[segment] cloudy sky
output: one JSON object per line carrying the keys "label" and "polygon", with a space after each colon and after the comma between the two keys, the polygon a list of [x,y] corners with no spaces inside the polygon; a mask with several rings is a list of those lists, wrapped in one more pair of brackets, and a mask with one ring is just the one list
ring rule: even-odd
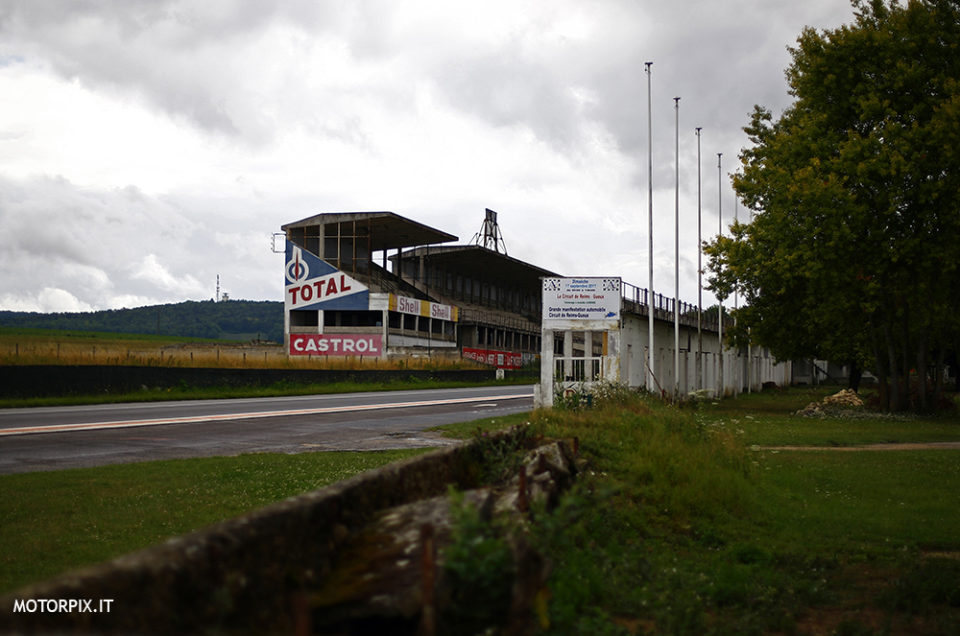
{"label": "cloudy sky", "polygon": [[[717,232],[719,200],[727,223],[736,209],[726,174],[735,170],[749,113],[759,103],[778,113],[789,104],[783,72],[801,28],[832,29],[853,19],[848,0],[567,0],[462,2],[455,0],[0,0],[0,310],[81,311],[214,298],[218,273],[222,289],[237,299],[282,300],[282,256],[271,252],[271,236],[283,224],[321,212],[389,210],[455,234],[466,244],[480,228],[485,207],[497,210],[509,255],[565,275],[614,275],[647,287],[647,61],[652,61],[655,276],[656,291],[674,294],[675,96],[680,96],[680,297],[697,302],[697,126],[704,127],[701,140],[704,238]],[[717,152],[723,152],[723,183],[718,179]]]}

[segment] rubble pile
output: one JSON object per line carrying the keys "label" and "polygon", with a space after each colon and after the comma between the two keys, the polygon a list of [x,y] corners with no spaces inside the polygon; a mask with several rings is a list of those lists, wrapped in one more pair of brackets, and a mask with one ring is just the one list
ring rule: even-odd
{"label": "rubble pile", "polygon": [[862,408],[864,404],[861,398],[851,389],[845,389],[837,393],[826,397],[819,402],[811,402],[803,409],[797,411],[797,415],[808,417],[821,417],[847,409],[858,408]]}

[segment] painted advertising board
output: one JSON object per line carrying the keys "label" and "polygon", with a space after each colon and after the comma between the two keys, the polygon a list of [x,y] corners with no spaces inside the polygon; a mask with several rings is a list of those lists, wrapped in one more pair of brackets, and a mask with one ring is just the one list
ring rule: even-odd
{"label": "painted advertising board", "polygon": [[446,305],[390,294],[389,299],[389,310],[401,313],[425,317],[429,317],[454,322],[458,321],[458,308],[454,306]]}
{"label": "painted advertising board", "polygon": [[523,354],[521,353],[493,350],[469,348],[464,347],[462,350],[462,357],[503,369],[520,369],[523,364]]}
{"label": "painted advertising board", "polygon": [[621,315],[622,300],[621,293],[621,279],[617,277],[584,277],[562,278],[549,277],[542,279],[542,324],[544,329],[588,329],[595,330],[614,329],[618,327]]}
{"label": "painted advertising board", "polygon": [[369,289],[361,283],[315,255],[287,240],[286,247],[285,284],[284,302],[286,310],[367,310],[369,306]]}
{"label": "painted advertising board", "polygon": [[382,335],[346,334],[290,334],[290,355],[317,355],[340,356],[382,356],[382,347]]}

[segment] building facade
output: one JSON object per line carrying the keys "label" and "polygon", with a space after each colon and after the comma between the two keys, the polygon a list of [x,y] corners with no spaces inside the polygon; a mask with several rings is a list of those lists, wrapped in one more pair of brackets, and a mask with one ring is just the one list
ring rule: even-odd
{"label": "building facade", "polygon": [[[390,212],[323,213],[281,226],[286,238],[285,294],[285,343],[291,355],[466,357],[503,368],[518,368],[536,358],[540,349],[540,277],[555,274],[506,255],[484,244],[451,245],[458,237]],[[485,224],[497,218],[488,211]]]}

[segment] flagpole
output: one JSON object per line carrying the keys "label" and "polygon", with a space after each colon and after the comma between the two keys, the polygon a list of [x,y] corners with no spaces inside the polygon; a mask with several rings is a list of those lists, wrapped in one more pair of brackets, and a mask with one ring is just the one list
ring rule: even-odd
{"label": "flagpole", "polygon": [[702,209],[702,189],[701,166],[701,133],[702,127],[696,127],[697,145],[698,183],[698,237],[697,241],[698,249],[698,260],[697,264],[698,278],[698,306],[697,323],[698,343],[696,365],[697,363],[697,390],[703,390],[702,332]]}
{"label": "flagpole", "polygon": [[[719,368],[718,376],[719,380],[719,399],[724,398],[725,389],[724,385],[723,352],[723,300],[718,296],[719,311],[718,312],[719,322],[718,320]],[[722,206],[722,153],[717,153],[718,159],[718,205],[719,227],[718,237],[723,237]]]}
{"label": "flagpole", "polygon": [[674,398],[679,400],[680,394],[679,315],[679,233],[680,229],[679,220],[679,105],[680,97],[675,97],[675,221],[675,286],[674,309]]}
{"label": "flagpole", "polygon": [[648,391],[653,392],[655,387],[654,320],[654,266],[653,217],[653,194],[652,177],[653,173],[652,162],[652,110],[651,87],[651,70],[652,62],[646,62],[646,67],[648,95],[648,242],[648,261],[649,265],[648,280],[648,296],[647,300],[648,312],[648,356],[647,387]]}

